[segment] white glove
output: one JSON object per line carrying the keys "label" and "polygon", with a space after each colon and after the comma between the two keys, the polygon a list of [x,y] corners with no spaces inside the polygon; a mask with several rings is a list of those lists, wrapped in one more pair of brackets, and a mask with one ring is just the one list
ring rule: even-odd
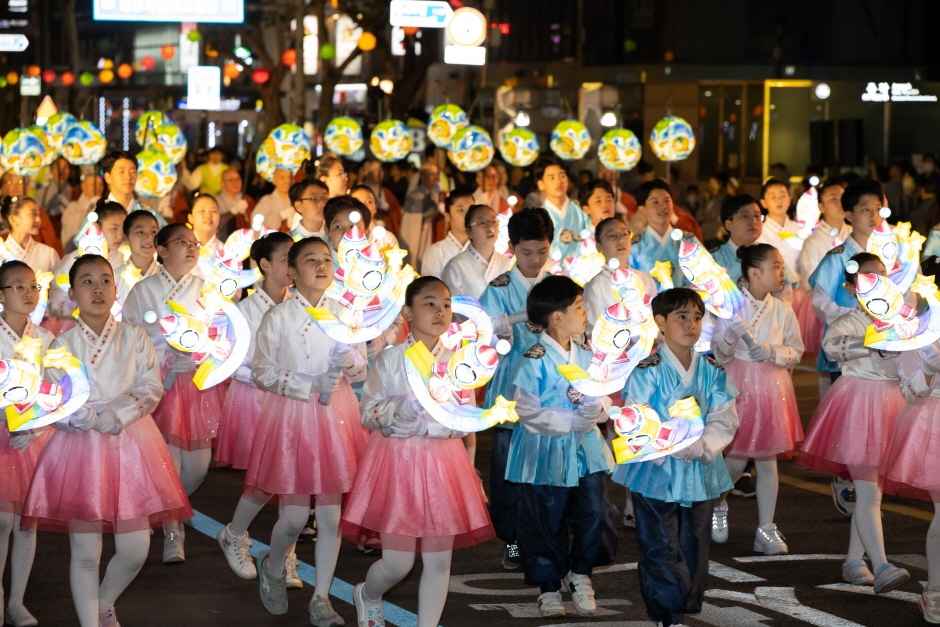
{"label": "white glove", "polygon": [[765,343],[758,343],[749,332],[745,332],[741,337],[747,347],[748,351],[748,355],[751,360],[759,362],[771,360],[773,357],[773,351],[769,344]]}
{"label": "white glove", "polygon": [[22,450],[28,447],[30,443],[34,440],[35,436],[32,431],[24,431],[26,432],[15,433],[11,434],[9,441],[10,447],[14,450]]}
{"label": "white glove", "polygon": [[913,402],[920,398],[927,397],[930,393],[930,386],[926,380],[926,376],[923,370],[918,370],[912,377],[903,377],[900,383],[902,392],[909,402]]}
{"label": "white glove", "polygon": [[672,456],[685,462],[689,462],[700,459],[705,455],[703,440],[700,438],[691,445],[677,452],[672,454]]}
{"label": "white glove", "polygon": [[312,392],[319,395],[319,403],[322,405],[329,405],[331,396],[333,392],[338,385],[342,375],[342,369],[331,368],[324,373],[315,376],[313,381]]}
{"label": "white glove", "polygon": [[726,326],[722,332],[722,339],[728,344],[734,346],[736,342],[747,334],[747,324],[740,320],[736,319]]}
{"label": "white glove", "polygon": [[602,418],[606,418],[603,406],[599,401],[593,399],[589,400],[586,399],[575,411],[575,416],[572,422],[572,431],[583,433],[591,430],[599,422],[603,422]]}
{"label": "white glove", "polygon": [[347,368],[344,368],[342,371],[350,381],[364,381],[367,375],[367,363],[362,363],[358,365],[353,365]]}
{"label": "white glove", "polygon": [[92,427],[96,431],[103,434],[116,435],[120,433],[123,429],[123,424],[118,418],[114,411],[109,408],[105,408],[98,413]]}
{"label": "white glove", "polygon": [[97,417],[97,409],[86,404],[73,413],[67,420],[63,421],[68,428],[77,431],[87,431],[93,428]]}
{"label": "white glove", "polygon": [[880,358],[885,359],[896,359],[901,356],[901,352],[891,351],[876,349],[872,349]]}

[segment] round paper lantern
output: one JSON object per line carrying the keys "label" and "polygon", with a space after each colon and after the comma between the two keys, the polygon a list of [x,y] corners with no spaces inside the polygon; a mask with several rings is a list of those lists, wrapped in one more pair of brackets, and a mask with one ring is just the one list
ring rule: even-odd
{"label": "round paper lantern", "polygon": [[110,84],[114,79],[114,74],[113,70],[106,69],[100,71],[98,77],[102,84]]}
{"label": "round paper lantern", "polygon": [[552,131],[550,141],[550,148],[557,156],[564,160],[576,160],[582,158],[590,148],[591,142],[590,134],[584,124],[577,120],[570,119],[559,122]]}
{"label": "round paper lantern", "polygon": [[27,66],[26,74],[31,77],[36,77],[40,76],[41,72],[40,66],[36,65]]}
{"label": "round paper lantern", "polygon": [[104,157],[107,146],[106,139],[99,129],[88,120],[79,120],[68,127],[64,134],[61,151],[62,155],[72,164],[78,166],[95,164]]}
{"label": "round paper lantern", "polygon": [[326,61],[332,60],[335,56],[335,49],[334,44],[326,43],[321,46],[319,52],[320,58]]}
{"label": "round paper lantern", "polygon": [[324,134],[324,142],[328,150],[343,157],[349,157],[362,148],[364,143],[364,135],[360,124],[355,119],[343,116],[335,118],[327,125]]}
{"label": "round paper lantern", "polygon": [[377,42],[376,36],[370,32],[363,32],[358,41],[358,48],[364,52],[369,52],[375,49]]}
{"label": "round paper lantern", "polygon": [[0,76],[0,88],[5,88],[7,85],[7,80],[5,76]]}
{"label": "round paper lantern", "polygon": [[165,196],[175,185],[177,178],[176,167],[172,160],[159,146],[154,145],[143,150],[137,154],[137,176],[135,191],[142,196],[153,198],[159,198]]}
{"label": "round paper lantern", "polygon": [[290,67],[295,65],[297,61],[297,54],[296,49],[290,48],[283,51],[280,58],[281,64],[287,67]]}
{"label": "round paper lantern", "polygon": [[191,30],[187,33],[187,40],[194,43],[201,41],[202,37],[201,32],[195,29]]}
{"label": "round paper lantern", "polygon": [[98,69],[114,69],[114,61],[109,58],[101,58],[98,63]]}
{"label": "round paper lantern", "polygon": [[529,167],[538,157],[540,148],[537,137],[532,131],[526,128],[517,127],[503,134],[499,146],[500,153],[504,161],[516,167]]}
{"label": "round paper lantern", "polygon": [[238,78],[240,74],[238,67],[235,63],[229,62],[224,65],[223,69],[223,73],[224,77],[230,80],[234,80]]}
{"label": "round paper lantern", "polygon": [[69,127],[77,122],[76,118],[71,114],[67,112],[58,112],[49,117],[45,125],[45,131],[50,147],[57,153],[61,152],[65,134]]}
{"label": "round paper lantern", "polygon": [[411,152],[413,145],[412,137],[406,125],[401,120],[391,119],[382,122],[375,126],[370,135],[369,146],[371,151],[376,158],[384,162],[391,162],[403,159]]}
{"label": "round paper lantern", "polygon": [[684,160],[690,156],[695,147],[695,136],[691,125],[681,117],[669,115],[658,121],[654,126],[650,134],[649,143],[654,153],[660,160],[668,162]]}
{"label": "round paper lantern", "polygon": [[51,69],[47,69],[42,71],[42,81],[47,84],[50,84],[54,82],[56,78],[56,74],[55,70]]}
{"label": "round paper lantern", "polygon": [[2,139],[2,156],[0,156],[0,163],[4,170],[11,170],[21,176],[33,177],[37,175],[44,164],[48,148],[43,138],[32,130],[25,128],[17,128],[10,130]]}
{"label": "round paper lantern", "polygon": [[187,149],[187,140],[184,134],[176,124],[169,121],[155,128],[152,139],[148,138],[148,145],[145,147],[149,147],[155,142],[170,158],[174,164],[178,164],[185,156]]}
{"label": "round paper lantern", "polygon": [[253,71],[251,75],[251,80],[256,84],[261,85],[267,83],[270,78],[270,72],[263,68],[258,68]]}
{"label": "round paper lantern", "polygon": [[256,156],[256,170],[265,180],[273,181],[273,176],[276,169],[287,169],[293,175],[310,156],[310,144],[309,139],[301,127],[295,124],[282,124],[271,131],[260,147]]}
{"label": "round paper lantern", "polygon": [[118,66],[117,71],[117,76],[123,80],[130,79],[133,74],[133,67],[127,63],[123,63]]}
{"label": "round paper lantern", "polygon": [[135,139],[142,148],[147,148],[155,137],[157,128],[172,121],[165,113],[159,110],[148,110],[141,114],[136,121]]}
{"label": "round paper lantern", "polygon": [[156,59],[152,55],[148,55],[141,58],[140,63],[140,67],[142,71],[153,71],[156,67]]}
{"label": "round paper lantern", "polygon": [[32,125],[26,128],[27,130],[37,136],[44,146],[44,152],[42,162],[42,166],[48,166],[55,160],[57,153],[53,148],[44,127],[37,125]]}
{"label": "round paper lantern", "polygon": [[60,80],[63,86],[69,87],[73,85],[76,81],[76,77],[74,73],[70,71],[64,71],[61,75]]}
{"label": "round paper lantern", "polygon": [[8,84],[12,85],[16,85],[19,80],[19,76],[15,71],[11,71],[6,74],[6,80]]}
{"label": "round paper lantern", "polygon": [[81,74],[79,78],[79,82],[80,82],[82,86],[88,87],[94,84],[94,75],[90,72],[85,71]]}
{"label": "round paper lantern", "polygon": [[165,60],[169,60],[173,59],[176,53],[176,47],[172,45],[165,45],[160,48],[161,57]]}
{"label": "round paper lantern", "polygon": [[602,165],[609,170],[618,171],[626,171],[632,169],[639,162],[641,155],[641,143],[632,131],[622,128],[617,128],[607,131],[602,137],[598,146],[598,157]]}
{"label": "round paper lantern", "polygon": [[458,130],[469,125],[469,118],[462,108],[455,104],[448,103],[436,106],[429,117],[428,136],[436,146],[446,148],[450,146]]}
{"label": "round paper lantern", "polygon": [[448,158],[460,170],[466,172],[475,172],[483,169],[491,162],[495,153],[495,149],[491,138],[484,128],[477,126],[468,126],[458,130],[448,151]]}

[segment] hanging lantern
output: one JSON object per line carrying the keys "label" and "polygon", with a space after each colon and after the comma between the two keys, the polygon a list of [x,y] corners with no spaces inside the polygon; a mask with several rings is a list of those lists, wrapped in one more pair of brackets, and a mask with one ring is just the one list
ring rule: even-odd
{"label": "hanging lantern", "polygon": [[61,83],[64,86],[69,87],[75,84],[76,78],[75,74],[72,72],[67,70],[62,73],[60,77]]}
{"label": "hanging lantern", "polygon": [[209,43],[206,43],[205,48],[205,54],[207,58],[211,58],[214,59],[219,57],[219,51]]}
{"label": "hanging lantern", "polygon": [[329,61],[335,58],[335,49],[334,45],[329,43],[324,43],[320,48],[320,58],[325,61]]}
{"label": "hanging lantern", "polygon": [[201,41],[202,37],[201,32],[195,29],[191,30],[187,33],[187,40],[194,43]]}
{"label": "hanging lantern", "polygon": [[79,81],[82,86],[88,87],[93,85],[94,81],[94,75],[90,72],[86,71],[81,74],[79,78]]}
{"label": "hanging lantern", "polygon": [[26,74],[31,77],[36,77],[40,76],[41,72],[40,66],[36,65],[31,65],[27,67]]}
{"label": "hanging lantern", "polygon": [[42,71],[42,81],[46,84],[53,84],[56,78],[56,74],[55,70],[51,69],[47,69]]}
{"label": "hanging lantern", "polygon": [[127,63],[123,63],[117,67],[117,76],[123,80],[129,79],[133,74],[133,69],[131,65]]}
{"label": "hanging lantern", "polygon": [[403,34],[406,36],[412,36],[416,35],[419,29],[416,27],[403,27]]}
{"label": "hanging lantern", "polygon": [[172,45],[165,45],[160,48],[161,57],[165,60],[169,61],[169,60],[173,59],[176,53],[176,47]]}
{"label": "hanging lantern", "polygon": [[19,80],[19,76],[16,72],[12,71],[6,74],[6,80],[9,85],[16,85]]}
{"label": "hanging lantern", "polygon": [[100,71],[98,77],[102,84],[110,84],[114,79],[114,71],[109,69],[105,69]]}
{"label": "hanging lantern", "polygon": [[156,59],[152,55],[148,55],[141,58],[139,64],[142,71],[153,71],[156,67]]}
{"label": "hanging lantern", "polygon": [[238,78],[240,74],[240,71],[235,63],[229,62],[224,65],[223,69],[223,73],[224,77],[230,80],[234,80]]}
{"label": "hanging lantern", "polygon": [[370,32],[363,32],[358,41],[358,48],[364,52],[369,52],[375,49],[377,42],[376,36]]}
{"label": "hanging lantern", "polygon": [[262,85],[266,83],[270,80],[270,72],[266,69],[262,68],[258,68],[252,72],[251,79],[255,84]]}
{"label": "hanging lantern", "polygon": [[0,88],[4,88],[7,87],[7,81],[5,76],[0,76]]}
{"label": "hanging lantern", "polygon": [[287,67],[291,67],[295,65],[297,61],[297,54],[295,49],[290,48],[283,51],[280,58],[281,64]]}

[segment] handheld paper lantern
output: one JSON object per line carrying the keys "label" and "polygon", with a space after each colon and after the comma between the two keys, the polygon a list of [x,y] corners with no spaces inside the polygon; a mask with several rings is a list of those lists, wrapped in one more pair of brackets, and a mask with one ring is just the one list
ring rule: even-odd
{"label": "handheld paper lantern", "polygon": [[272,181],[275,170],[279,168],[289,170],[292,174],[296,173],[304,161],[310,157],[310,142],[302,128],[294,124],[282,124],[271,131],[268,136],[263,142],[256,155],[256,167],[258,172],[265,180]]}
{"label": "handheld paper lantern", "polygon": [[873,349],[899,352],[919,349],[934,343],[940,338],[940,303],[934,277],[918,276],[910,290],[921,296],[928,305],[921,311],[906,303],[903,293],[890,278],[868,273],[857,274],[856,285],[856,297],[863,310],[871,317],[872,323],[867,327],[864,339],[865,346]]}
{"label": "handheld paper lantern", "polygon": [[154,139],[157,128],[167,123],[173,123],[164,112],[157,110],[148,110],[141,114],[136,121],[135,139],[141,147],[146,147]]}
{"label": "handheld paper lantern", "polygon": [[177,178],[177,174],[175,165],[171,158],[157,145],[152,145],[137,154],[137,162],[138,172],[135,191],[142,196],[153,198],[160,198],[166,195],[175,185]]}
{"label": "handheld paper lantern", "polygon": [[373,129],[370,135],[369,145],[370,149],[377,159],[384,162],[391,162],[403,159],[412,151],[413,143],[409,130],[403,122],[399,120],[392,119],[381,122]]}
{"label": "handheld paper lantern", "polygon": [[611,442],[617,464],[649,461],[676,453],[690,446],[701,437],[704,431],[704,423],[701,410],[694,397],[687,397],[673,403],[668,409],[668,416],[665,420],[653,408],[646,404],[633,404],[622,407],[611,407],[608,413],[618,437]]}
{"label": "handheld paper lantern", "polygon": [[96,164],[105,154],[107,147],[106,139],[97,127],[87,120],[79,120],[67,128],[63,136],[61,153],[71,164],[79,166]]}
{"label": "handheld paper lantern", "polygon": [[695,237],[689,236],[682,239],[679,245],[678,261],[681,271],[694,289],[700,293],[707,310],[717,317],[723,319],[730,319],[743,308],[744,296],[729,276],[726,269],[719,265]]}
{"label": "handheld paper lantern", "polygon": [[579,120],[563,120],[556,125],[551,134],[550,145],[551,150],[559,157],[564,160],[574,160],[581,159],[589,150],[591,143],[591,138],[587,128]]}
{"label": "handheld paper lantern", "polygon": [[32,130],[27,128],[16,128],[11,130],[3,137],[2,146],[2,156],[0,156],[0,163],[4,170],[11,170],[21,176],[33,177],[37,175],[44,164],[48,148],[43,137]]}
{"label": "handheld paper lantern", "polygon": [[656,123],[651,132],[649,142],[654,154],[662,161],[670,162],[683,160],[689,157],[695,148],[696,142],[694,132],[690,124],[682,118],[670,115],[663,118]]}
{"label": "handheld paper lantern", "polygon": [[436,106],[429,117],[428,136],[437,147],[449,148],[458,130],[465,127],[469,124],[469,118],[462,108],[454,104],[444,104]]}
{"label": "handheld paper lantern", "polygon": [[327,125],[324,135],[324,141],[328,150],[340,156],[349,157],[361,149],[364,143],[363,131],[359,122],[352,118],[343,116],[335,118]]}
{"label": "handheld paper lantern", "polygon": [[641,156],[641,143],[632,131],[622,128],[616,128],[606,132],[601,139],[598,146],[598,157],[602,165],[606,168],[613,171],[627,171],[636,166]]}
{"label": "handheld paper lantern", "polygon": [[503,134],[499,146],[500,154],[505,161],[511,165],[518,167],[529,167],[538,157],[540,148],[537,137],[532,131],[526,128],[517,127]]}
{"label": "handheld paper lantern", "polygon": [[77,122],[76,118],[71,114],[67,112],[58,112],[49,117],[45,125],[46,136],[50,147],[57,153],[61,153],[65,134],[69,127]]}
{"label": "handheld paper lantern", "polygon": [[45,148],[42,163],[43,166],[48,166],[55,160],[57,153],[53,148],[50,142],[43,126],[36,125],[32,125],[26,128],[40,139]]}
{"label": "handheld paper lantern", "polygon": [[170,157],[174,164],[178,164],[185,156],[187,149],[187,140],[184,134],[176,124],[171,122],[166,122],[157,127],[153,133],[147,138],[147,147],[155,143]]}
{"label": "handheld paper lantern", "polygon": [[487,132],[479,126],[468,126],[458,130],[448,152],[448,156],[452,163],[464,172],[475,172],[483,169],[491,162],[495,152],[492,140]]}

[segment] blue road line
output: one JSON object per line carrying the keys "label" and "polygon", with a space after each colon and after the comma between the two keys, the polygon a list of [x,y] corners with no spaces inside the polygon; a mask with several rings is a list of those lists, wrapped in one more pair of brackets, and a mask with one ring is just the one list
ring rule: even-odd
{"label": "blue road line", "polygon": [[[417,627],[417,615],[401,607],[386,601],[384,605],[384,614],[387,623],[401,627]],[[223,525],[219,522],[198,511],[194,510],[190,523],[195,530],[215,540]],[[353,585],[341,579],[334,577],[330,592],[331,595],[353,606]],[[301,580],[311,586],[315,586],[315,568],[303,561],[298,561],[298,574]],[[263,543],[256,539],[252,538],[251,554],[255,556],[270,549],[269,545]]]}

